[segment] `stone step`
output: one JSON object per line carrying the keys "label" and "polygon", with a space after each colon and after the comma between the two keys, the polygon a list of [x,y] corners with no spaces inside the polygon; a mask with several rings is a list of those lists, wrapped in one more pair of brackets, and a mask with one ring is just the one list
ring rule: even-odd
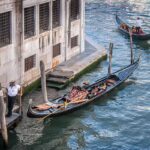
{"label": "stone step", "polygon": [[61,84],[55,83],[49,82],[51,83],[47,83],[47,87],[59,89],[61,89],[65,87],[65,84]]}
{"label": "stone step", "polygon": [[52,72],[47,75],[47,78],[52,77],[54,77],[57,78],[55,77],[60,78],[65,78],[70,79],[74,74],[74,72],[72,71],[66,71],[60,70],[56,70]]}
{"label": "stone step", "polygon": [[46,81],[49,82],[47,83],[52,82],[57,83],[64,84],[70,80],[66,78],[61,78],[53,77],[49,77],[49,79],[48,77]]}

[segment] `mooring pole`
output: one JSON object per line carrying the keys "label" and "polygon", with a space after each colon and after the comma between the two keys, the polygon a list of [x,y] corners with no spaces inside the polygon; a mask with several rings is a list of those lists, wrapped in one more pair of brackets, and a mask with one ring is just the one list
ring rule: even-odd
{"label": "mooring pole", "polygon": [[19,113],[21,117],[23,112],[22,109],[22,88],[18,96],[19,100]]}
{"label": "mooring pole", "polygon": [[113,43],[110,43],[109,48],[109,61],[108,74],[110,76],[112,72],[112,55],[113,47]]}
{"label": "mooring pole", "polygon": [[42,92],[45,104],[46,103],[48,102],[47,94],[46,81],[45,68],[44,62],[42,61],[40,61],[40,65],[41,77],[41,82]]}
{"label": "mooring pole", "polygon": [[129,29],[130,39],[130,43],[131,55],[131,64],[135,63],[134,62],[133,55],[133,42],[132,35],[132,31],[133,30]]}
{"label": "mooring pole", "polygon": [[3,91],[1,86],[1,82],[0,85],[0,118],[1,132],[4,143],[4,146],[7,147],[8,145],[8,139],[7,128],[5,114],[6,111],[4,102]]}

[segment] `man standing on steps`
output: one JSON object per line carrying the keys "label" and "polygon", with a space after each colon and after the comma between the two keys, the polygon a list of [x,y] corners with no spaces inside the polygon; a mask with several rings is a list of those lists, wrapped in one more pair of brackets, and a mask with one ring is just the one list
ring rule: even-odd
{"label": "man standing on steps", "polygon": [[17,97],[18,93],[21,92],[21,86],[17,84],[16,83],[15,81],[11,81],[7,89],[8,99],[8,112],[6,116],[6,117],[10,117],[12,114],[13,107]]}

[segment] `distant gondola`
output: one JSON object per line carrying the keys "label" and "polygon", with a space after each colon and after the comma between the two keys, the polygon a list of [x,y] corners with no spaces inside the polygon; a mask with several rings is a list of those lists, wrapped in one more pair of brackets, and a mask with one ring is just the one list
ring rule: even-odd
{"label": "distant gondola", "polygon": [[[118,27],[119,31],[123,34],[129,37],[130,36],[129,29],[131,30],[133,28],[126,23],[120,19],[118,15],[116,15],[116,20]],[[141,34],[133,33],[132,31],[132,38],[135,40],[149,40],[150,38],[150,34],[146,34],[145,32],[139,33]],[[127,28],[128,29],[123,29],[121,25],[124,24],[125,24]]]}
{"label": "distant gondola", "polygon": [[[49,117],[61,115],[75,110],[85,105],[98,99],[100,100],[101,97],[115,88],[125,81],[134,71],[137,67],[139,62],[139,58],[138,60],[132,63],[124,68],[117,71],[113,73],[110,73],[106,76],[96,81],[92,84],[81,87],[81,92],[82,90],[85,91],[87,93],[84,98],[73,102],[72,101],[68,102],[64,101],[64,97],[65,98],[70,94],[67,94],[63,96],[56,99],[51,100],[50,103],[45,103],[41,105],[34,106],[33,107],[31,101],[29,104],[27,115],[29,117],[37,118],[44,117],[48,115]],[[67,106],[66,104],[67,102]]]}

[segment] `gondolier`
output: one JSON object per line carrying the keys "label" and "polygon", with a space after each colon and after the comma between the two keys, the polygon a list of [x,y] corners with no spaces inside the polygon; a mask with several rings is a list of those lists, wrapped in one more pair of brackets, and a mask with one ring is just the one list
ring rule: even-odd
{"label": "gondolier", "polygon": [[8,112],[6,116],[6,117],[10,117],[12,114],[12,110],[17,97],[18,93],[21,92],[21,86],[17,84],[16,83],[15,81],[11,81],[7,89],[8,101]]}
{"label": "gondolier", "polygon": [[136,32],[139,33],[140,33],[140,30],[142,26],[142,20],[138,17],[137,16],[136,23]]}
{"label": "gondolier", "polygon": [[[135,26],[134,30],[132,30],[132,36],[133,40],[149,40],[150,38],[150,33],[148,33],[144,32],[140,27],[140,31],[141,32],[137,33],[137,28],[135,27],[139,26],[141,26],[139,22],[139,25],[137,24],[135,24]],[[116,14],[116,19],[117,25],[119,30],[118,31],[123,34],[129,37],[130,37],[130,33],[128,32],[131,30],[128,31],[122,28],[121,24],[126,24],[130,29],[133,27],[128,24],[124,22],[126,21],[121,20],[119,16],[117,15]],[[143,20],[142,21],[143,23]]]}

